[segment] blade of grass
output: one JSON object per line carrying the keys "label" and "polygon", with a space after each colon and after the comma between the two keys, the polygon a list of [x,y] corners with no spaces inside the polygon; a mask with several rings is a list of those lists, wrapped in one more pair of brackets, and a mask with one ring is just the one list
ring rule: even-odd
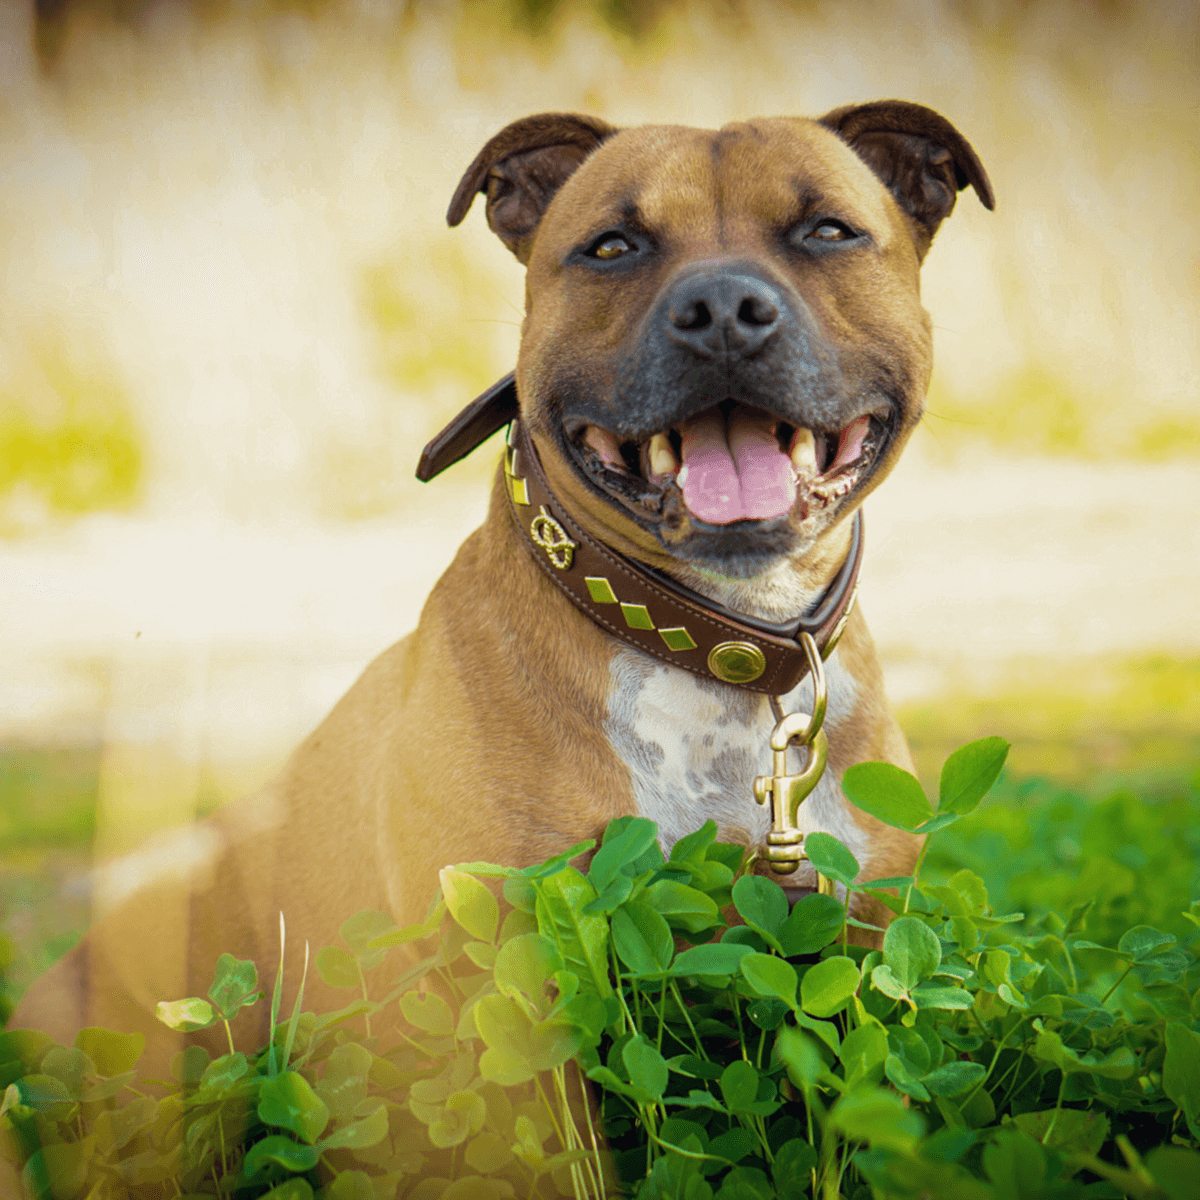
{"label": "blade of grass", "polygon": [[280,955],[270,1012],[268,1050],[268,1076],[274,1078],[278,1073],[278,1067],[275,1043],[275,1033],[282,992],[284,955],[286,942],[286,930],[283,912],[281,910],[279,915],[280,933]]}
{"label": "blade of grass", "polygon": [[287,1069],[296,1035],[303,997],[309,959],[309,944],[306,939],[304,966],[299,988],[288,1027],[282,1059],[283,1068]]}

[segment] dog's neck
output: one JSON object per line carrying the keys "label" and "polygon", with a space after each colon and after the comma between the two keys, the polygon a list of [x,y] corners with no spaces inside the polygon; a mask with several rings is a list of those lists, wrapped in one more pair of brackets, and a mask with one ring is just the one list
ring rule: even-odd
{"label": "dog's neck", "polygon": [[799,613],[808,613],[820,598],[824,589],[808,586],[795,571],[792,564],[785,560],[775,564],[748,580],[713,577],[685,568],[670,572],[677,581],[697,593],[736,613],[762,620],[782,622]]}
{"label": "dog's neck", "polygon": [[851,533],[848,521],[835,531],[831,544],[799,557],[779,559],[750,578],[734,578],[703,571],[685,563],[675,564],[663,570],[682,585],[727,609],[754,619],[784,624],[799,615],[811,613],[828,589],[850,550]]}

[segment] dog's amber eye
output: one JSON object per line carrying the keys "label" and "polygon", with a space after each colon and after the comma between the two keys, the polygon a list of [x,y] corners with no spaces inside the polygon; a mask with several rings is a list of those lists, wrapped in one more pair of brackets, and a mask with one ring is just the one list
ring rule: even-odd
{"label": "dog's amber eye", "polygon": [[812,231],[809,236],[815,239],[825,241],[841,241],[853,236],[846,227],[838,223],[827,221],[819,224]]}
{"label": "dog's amber eye", "polygon": [[594,245],[590,252],[593,257],[603,260],[608,260],[616,258],[630,251],[632,247],[623,236],[613,234],[604,237]]}

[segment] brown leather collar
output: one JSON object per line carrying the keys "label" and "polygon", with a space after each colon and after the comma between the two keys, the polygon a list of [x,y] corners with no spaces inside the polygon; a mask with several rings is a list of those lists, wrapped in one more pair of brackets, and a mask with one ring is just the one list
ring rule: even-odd
{"label": "brown leather collar", "polygon": [[854,604],[863,545],[861,512],[855,514],[851,547],[844,564],[812,614],[780,625],[736,614],[654,570],[608,548],[579,528],[551,490],[535,448],[515,414],[515,388],[510,374],[478,398],[425,447],[417,474],[426,481],[466,454],[507,421],[511,421],[505,459],[505,480],[513,519],[539,568],[580,610],[619,639],[659,659],[706,679],[717,679],[753,692],[781,696],[791,691],[809,671],[807,657],[798,639],[803,632],[812,635],[824,659],[828,657],[845,627]]}
{"label": "brown leather collar", "polygon": [[509,372],[472,401],[424,447],[415,475],[420,481],[427,482],[470,453],[489,437],[518,416],[518,404],[514,372]]}
{"label": "brown leather collar", "polygon": [[807,658],[797,639],[802,631],[810,633],[826,658],[849,618],[862,552],[861,516],[856,515],[850,554],[814,614],[779,626],[734,614],[662,574],[608,548],[579,527],[551,491],[534,447],[520,421],[513,421],[504,463],[511,511],[540,569],[577,607],[619,639],[674,666],[759,693],[782,695],[791,691],[809,670]]}

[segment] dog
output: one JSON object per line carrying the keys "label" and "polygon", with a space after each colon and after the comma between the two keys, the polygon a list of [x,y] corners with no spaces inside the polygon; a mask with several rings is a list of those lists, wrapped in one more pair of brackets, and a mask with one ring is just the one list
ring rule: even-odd
{"label": "dog", "polygon": [[[430,476],[515,417],[484,526],[468,538],[426,602],[417,630],[378,658],[266,789],[118,866],[110,904],[84,942],[34,984],[12,1021],[66,1041],[87,1024],[147,1033],[152,1047],[170,1044],[153,1015],[156,1001],[204,993],[221,952],[254,959],[264,980],[276,971],[280,911],[294,940],[327,945],[346,916],[367,908],[388,911],[400,925],[420,921],[436,891],[439,867],[469,859],[528,865],[601,833],[610,819],[632,813],[657,821],[663,848],[712,817],[725,838],[764,848],[757,871],[779,871],[763,784],[773,761],[769,740],[781,714],[814,712],[814,666],[826,678],[828,769],[795,817],[799,834],[824,829],[852,849],[866,879],[909,873],[921,841],[852,808],[838,787],[847,766],[874,759],[913,768],[906,742],[885,702],[880,666],[852,590],[863,543],[858,507],[890,470],[920,417],[931,368],[931,325],[919,299],[919,267],[939,226],[967,185],[992,209],[992,186],[973,148],[945,118],[918,104],[888,101],[840,108],[823,117],[752,120],[713,131],[669,126],[617,129],[593,117],[552,113],[516,120],[487,142],[461,180],[447,217],[456,226],[482,193],[489,226],[526,268],[526,307],[515,379],[486,394],[427,449],[421,474]],[[779,880],[794,896],[819,886],[812,866],[798,855]],[[887,917],[870,903],[854,911],[867,922]],[[300,955],[286,962],[293,995]]]}

